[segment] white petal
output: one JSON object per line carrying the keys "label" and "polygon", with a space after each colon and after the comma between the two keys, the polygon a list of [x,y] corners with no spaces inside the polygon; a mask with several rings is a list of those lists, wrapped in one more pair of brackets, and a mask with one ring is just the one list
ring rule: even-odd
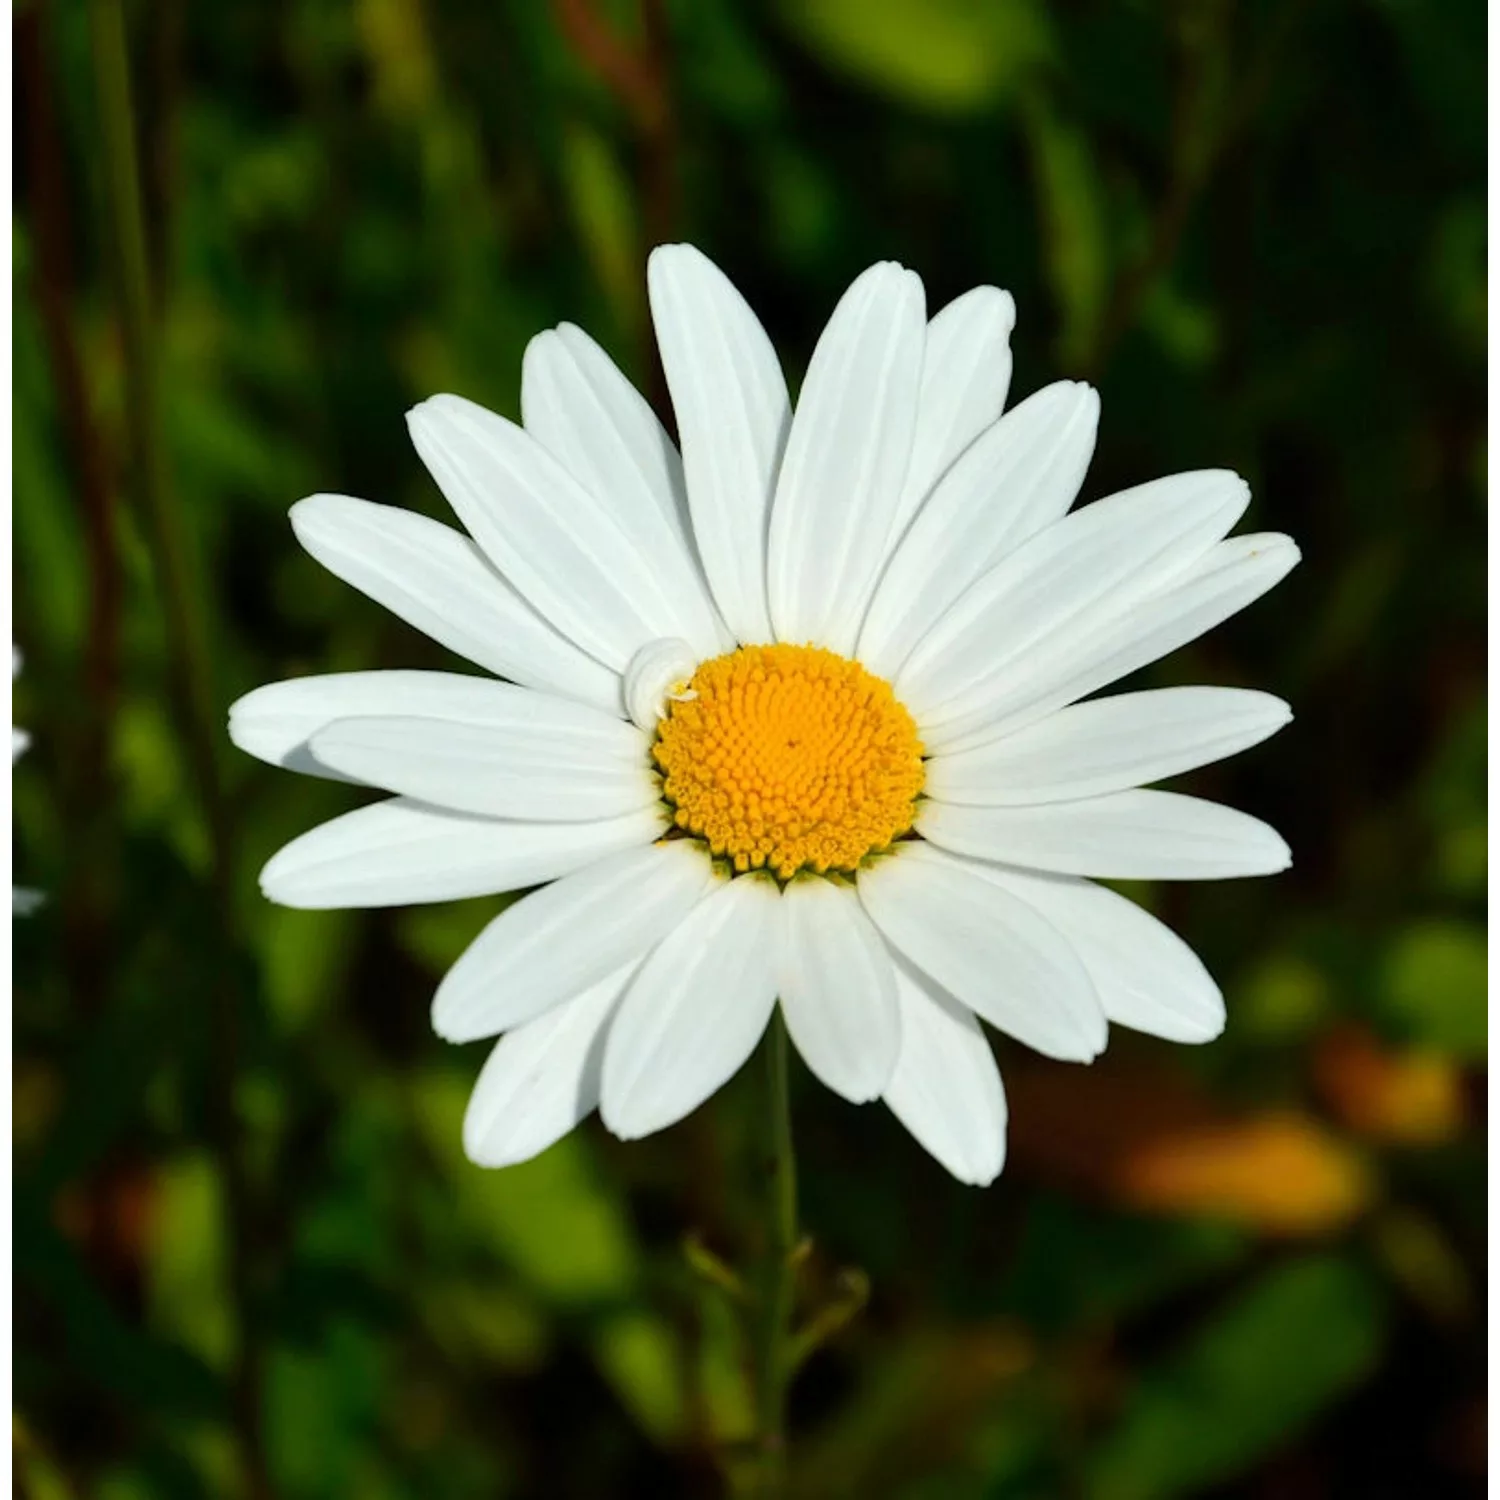
{"label": "white petal", "polygon": [[631,509],[654,509],[683,546],[691,548],[691,527],[682,462],[674,442],[646,400],[596,341],[574,324],[564,323],[530,340],[523,358],[522,399],[523,424],[591,493],[614,500],[628,496]]}
{"label": "white petal", "polygon": [[506,892],[556,878],[620,850],[653,841],[666,828],[666,814],[659,808],[597,823],[539,823],[481,819],[395,798],[340,816],[305,833],[278,852],[261,871],[260,884],[265,896],[284,905],[308,909],[397,906]]}
{"label": "white petal", "polygon": [[620,700],[619,676],[590,657],[546,622],[495,569],[469,537],[426,516],[345,496],[322,494],[293,505],[290,519],[299,542],[325,568],[434,640],[467,659],[513,681],[618,711]]}
{"label": "white petal", "polygon": [[949,303],[929,321],[926,332],[921,381],[911,458],[895,517],[892,538],[901,533],[941,476],[978,435],[999,418],[1008,392],[1012,368],[1009,336],[1015,322],[1015,305],[1010,293],[991,286],[978,286]]}
{"label": "white petal", "polygon": [[995,1026],[1047,1056],[1086,1062],[1103,1050],[1107,1033],[1105,1019],[1087,974],[1067,941],[1033,909],[987,879],[976,866],[921,843],[911,843],[859,873],[857,886],[861,901],[886,939],[929,978]]}
{"label": "white petal", "polygon": [[433,1029],[448,1041],[463,1042],[492,1035],[532,1019],[626,964],[633,964],[687,915],[714,883],[712,865],[700,843],[678,840],[628,850],[601,860],[529,894],[493,919],[447,972],[433,1000]]}
{"label": "white petal", "polygon": [[1047,527],[980,577],[921,640],[898,673],[897,693],[921,723],[939,726],[964,713],[987,694],[987,684],[1013,662],[1027,662],[1035,645],[1073,627],[1103,609],[1117,612],[1131,602],[1161,591],[1212,547],[1242,516],[1250,495],[1244,482],[1228,471],[1206,471],[1167,478],[1098,501]]}
{"label": "white petal", "polygon": [[460,397],[439,394],[407,413],[413,444],[451,505],[490,559],[537,610],[584,651],[616,672],[622,671],[633,653],[650,639],[685,634],[674,600],[667,592],[638,535],[626,528],[608,506],[585,490],[534,438],[510,421]]}
{"label": "white petal", "polygon": [[310,741],[335,721],[360,718],[404,718],[463,722],[515,733],[531,728],[587,735],[596,746],[612,750],[617,761],[635,763],[650,750],[640,731],[613,715],[583,704],[487,678],[450,673],[398,669],[318,675],[266,685],[237,700],[229,710],[229,736],[240,749],[272,764],[331,779],[365,782],[371,779],[314,758]]}
{"label": "white petal", "polygon": [[1289,706],[1273,695],[1247,690],[1211,687],[1180,687],[1120,695],[1067,707],[1004,738],[959,755],[937,755],[927,762],[924,791],[936,801],[989,806],[1013,806],[1076,800],[1145,785],[1233,755],[1269,737],[1292,719]]}
{"label": "white petal", "polygon": [[885,1102],[922,1146],[962,1183],[986,1186],[999,1175],[1005,1161],[1007,1110],[1001,1079],[990,1045],[973,1013],[904,962],[897,961],[896,981],[902,1042],[896,1067],[884,1094]]}
{"label": "white petal", "polygon": [[1093,452],[1099,406],[1097,394],[1087,385],[1061,381],[1034,394],[988,428],[947,471],[902,539],[877,589],[859,641],[859,659],[876,674],[893,679],[915,646],[974,581],[1038,531],[1058,520],[1074,501]]}
{"label": "white petal", "polygon": [[1289,573],[1301,556],[1289,538],[1274,534],[1247,534],[1220,542],[1168,588],[1145,599],[1105,600],[1036,646],[1031,654],[1011,661],[973,693],[966,709],[940,724],[917,720],[928,753],[961,753],[1011,733],[1147,665],[1201,635],[1261,596]]}
{"label": "white petal", "polygon": [[29,733],[13,726],[12,733],[13,765],[30,745],[31,741]]}
{"label": "white petal", "polygon": [[766,643],[773,639],[766,601],[766,549],[771,501],[791,414],[784,376],[768,336],[743,298],[713,262],[689,245],[664,245],[653,251],[647,267],[651,312],[676,419],[698,552],[720,614],[742,643]]}
{"label": "white petal", "polygon": [[315,759],[309,746],[312,738],[331,723],[344,718],[400,716],[464,719],[484,712],[487,705],[508,701],[506,695],[527,691],[475,676],[414,670],[381,670],[309,676],[266,685],[238,699],[229,710],[229,737],[237,747],[261,760],[306,774],[337,780],[359,780]]}
{"label": "white petal", "polygon": [[920,803],[915,825],[927,840],[955,853],[1045,871],[1113,879],[1215,879],[1276,873],[1291,865],[1290,851],[1276,831],[1256,818],[1219,804],[1173,793],[1133,790],[1072,802],[1026,807],[968,807],[930,801]]}
{"label": "white petal", "polygon": [[1218,987],[1192,948],[1161,922],[1126,897],[1085,880],[990,867],[989,876],[1045,915],[1073,946],[1094,983],[1109,1021],[1176,1042],[1202,1043],[1221,1034],[1225,1020],[1224,1000]]}
{"label": "white petal", "polygon": [[778,887],[769,877],[752,875],[723,881],[650,954],[629,987],[612,1024],[605,1057],[600,1113],[607,1127],[623,1140],[637,1138],[664,1128],[686,1116],[733,1076],[754,1050],[775,1004]]}
{"label": "white petal", "polygon": [[501,1167],[531,1159],[570,1131],[597,1107],[607,1024],[633,969],[628,967],[614,972],[576,997],[503,1037],[492,1051],[476,1083],[463,1122],[463,1145],[468,1158],[480,1166]]}
{"label": "white petal", "polygon": [[531,340],[523,359],[522,404],[524,426],[591,494],[599,499],[656,569],[661,590],[673,600],[683,626],[678,633],[691,642],[701,657],[714,656],[734,645],[714,607],[692,546],[686,520],[686,493],[679,454],[649,405],[596,343],[574,325],[564,324]]}
{"label": "white petal", "polygon": [[891,536],[911,454],[925,334],[924,296],[919,277],[893,263],[881,263],[861,274],[841,299],[815,349],[798,402],[777,486],[771,518],[767,584],[771,620],[779,640],[820,645],[850,655]]}
{"label": "white petal", "polygon": [[[488,816],[533,821],[578,821],[614,817],[651,806],[661,799],[659,780],[649,765],[649,743],[640,730],[581,705],[512,687],[513,701],[484,705],[472,715],[431,718],[408,714],[342,718],[315,734],[310,747],[313,758],[352,778],[433,805]],[[507,684],[490,684],[504,693]]]}
{"label": "white petal", "polygon": [[900,1041],[892,957],[851,888],[812,875],[794,880],[784,889],[780,907],[782,931],[779,995],[789,1033],[812,1072],[829,1088],[855,1104],[878,1098],[890,1079]]}

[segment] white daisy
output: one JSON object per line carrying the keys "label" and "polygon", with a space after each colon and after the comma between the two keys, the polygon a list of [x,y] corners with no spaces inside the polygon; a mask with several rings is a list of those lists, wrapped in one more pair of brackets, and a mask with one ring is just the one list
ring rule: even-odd
{"label": "white daisy", "polygon": [[981,1019],[1051,1057],[1088,1061],[1104,1048],[1109,1021],[1179,1041],[1206,1041],[1223,1028],[1221,993],[1191,950],[1157,920],[1089,878],[1205,879],[1273,873],[1290,862],[1284,842],[1266,824],[1217,804],[1141,787],[1247,748],[1289,720],[1286,704],[1259,692],[1195,686],[1078,701],[1205,632],[1275,585],[1299,557],[1284,535],[1226,536],[1248,505],[1246,485],[1222,470],[1180,474],[1071,510],[1092,452],[1099,402],[1089,387],[1062,381],[1001,415],[1010,375],[1011,297],[990,286],[970,291],[928,321],[919,277],[893,263],[872,266],[844,294],[815,350],[794,415],[772,343],[741,296],[702,253],[676,244],[651,256],[649,300],[682,441],[681,455],[643,399],[589,336],[567,323],[532,340],[522,367],[523,428],[451,394],[424,401],[408,417],[414,445],[468,532],[352,498],[318,494],[292,508],[297,537],[331,571],[502,681],[431,671],[362,672],[289,681],[253,691],[230,711],[234,742],[265,760],[397,794],[314,829],[278,852],[261,875],[267,896],[294,907],[392,906],[539,887],[492,921],[439,985],[433,1025],[455,1043],[503,1035],[480,1074],[464,1127],[468,1155],[493,1166],[535,1155],[596,1108],[615,1135],[633,1139],[681,1120],[741,1068],[780,1002],[792,1039],[815,1075],[851,1102],[881,1099],[956,1177],[985,1184],[1003,1167],[1006,1102]]}

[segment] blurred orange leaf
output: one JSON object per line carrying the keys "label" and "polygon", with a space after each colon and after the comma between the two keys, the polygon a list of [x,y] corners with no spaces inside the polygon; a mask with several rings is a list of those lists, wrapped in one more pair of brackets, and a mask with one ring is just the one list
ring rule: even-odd
{"label": "blurred orange leaf", "polygon": [[1313,1120],[1294,1111],[1278,1111],[1239,1121],[1200,1126],[1142,1141],[1117,1162],[1114,1188],[1127,1203],[1144,1209],[1230,1218],[1274,1234],[1316,1234],[1336,1229],[1354,1218],[1370,1201],[1374,1185],[1360,1155]]}
{"label": "blurred orange leaf", "polygon": [[1367,1029],[1346,1025],[1330,1033],[1321,1041],[1314,1058],[1314,1075],[1320,1094],[1334,1114],[1351,1129],[1379,1140],[1406,1145],[1433,1145],[1452,1139],[1463,1125],[1463,1102],[1460,1072],[1448,1058],[1425,1050],[1385,1048]]}

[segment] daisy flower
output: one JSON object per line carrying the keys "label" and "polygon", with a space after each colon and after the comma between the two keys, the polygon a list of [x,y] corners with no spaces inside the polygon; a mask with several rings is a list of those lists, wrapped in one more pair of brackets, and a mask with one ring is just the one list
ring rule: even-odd
{"label": "daisy flower", "polygon": [[975,288],[928,319],[920,278],[891,262],[870,267],[843,295],[816,347],[794,411],[771,340],[732,283],[695,248],[670,244],[650,257],[649,298],[682,450],[598,344],[569,323],[534,338],[522,366],[522,426],[451,394],[432,397],[407,416],[414,446],[465,529],[340,495],[313,495],[290,513],[299,541],[323,566],[497,679],[422,670],[357,672],[287,681],[253,691],[230,710],[234,743],[265,761],[394,793],[298,837],[264,867],[264,893],[296,908],[382,907],[536,888],[492,920],[439,984],[432,1022],[452,1042],[501,1037],[480,1073],[463,1128],[469,1157],[496,1166],[534,1156],[595,1109],[617,1137],[636,1138],[678,1122],[736,1074],[779,1007],[810,1071],[850,1102],[883,1100],[927,1150],[964,1182],[991,1182],[1004,1164],[1006,1100],[982,1021],[1051,1057],[1088,1062],[1105,1047],[1108,1023],[1195,1043],[1222,1030],[1223,998],[1198,958],[1173,932],[1095,879],[1210,879],[1271,873],[1289,864],[1287,846],[1266,824],[1213,802],[1141,787],[1245,749],[1289,720],[1287,705],[1261,692],[1196,686],[1083,699],[1208,630],[1275,585],[1299,557],[1284,535],[1228,535],[1248,505],[1247,485],[1225,470],[1178,474],[1072,509],[1093,449],[1099,400],[1085,384],[1052,384],[1006,412],[1013,300],[995,287]]}

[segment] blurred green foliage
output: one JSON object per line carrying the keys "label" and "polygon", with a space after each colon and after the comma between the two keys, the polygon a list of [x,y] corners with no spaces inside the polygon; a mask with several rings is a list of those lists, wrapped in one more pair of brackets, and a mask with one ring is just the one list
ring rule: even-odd
{"label": "blurred green foliage", "polygon": [[[515,415],[525,340],[563,318],[588,326],[659,400],[644,301],[644,252],[659,239],[691,238],[720,261],[758,307],[796,380],[837,293],[863,265],[894,256],[922,272],[933,306],[982,281],[1016,294],[1016,393],[1065,375],[1097,382],[1105,415],[1085,499],[1185,467],[1234,466],[1253,483],[1252,527],[1293,532],[1307,562],[1269,601],[1156,670],[1153,680],[1249,683],[1290,697],[1299,719],[1272,744],[1193,782],[1281,827],[1299,862],[1278,880],[1135,891],[1195,943],[1226,987],[1229,1032],[1200,1053],[1122,1035],[1092,1070],[1055,1068],[1001,1043],[1014,1123],[1011,1165],[984,1194],[952,1184],[877,1107],[855,1112],[799,1076],[796,1112],[814,1281],[859,1264],[875,1283],[866,1315],[807,1367],[793,1403],[798,1494],[1011,1500],[1472,1495],[1483,1468],[1484,693],[1484,9],[1474,0],[819,0],[288,0],[282,5],[157,3],[128,9],[169,479],[209,595],[214,704],[267,680],[315,671],[448,662],[299,553],[284,514],[299,496],[327,488],[439,512],[401,422],[414,400],[450,388]],[[294,914],[261,901],[254,874],[277,845],[351,799],[214,747],[229,816],[208,820],[174,697],[164,578],[131,464],[118,274],[93,47],[102,8],[23,0],[16,8],[17,194],[13,236],[14,634],[27,658],[13,713],[35,740],[15,774],[16,875],[49,900],[14,932],[15,1449],[21,1490],[36,1497],[709,1495],[748,1418],[741,1349],[724,1303],[687,1271],[685,1232],[731,1257],[756,1244],[754,1092],[743,1083],[666,1136],[624,1148],[591,1124],[531,1165],[489,1175],[463,1161],[457,1123],[480,1056],[439,1044],[425,1020],[433,983],[497,903],[387,914]],[[1208,1214],[1180,1167],[1182,1145],[1212,1135],[1249,1188]],[[1260,1167],[1265,1116],[1296,1123]]]}

